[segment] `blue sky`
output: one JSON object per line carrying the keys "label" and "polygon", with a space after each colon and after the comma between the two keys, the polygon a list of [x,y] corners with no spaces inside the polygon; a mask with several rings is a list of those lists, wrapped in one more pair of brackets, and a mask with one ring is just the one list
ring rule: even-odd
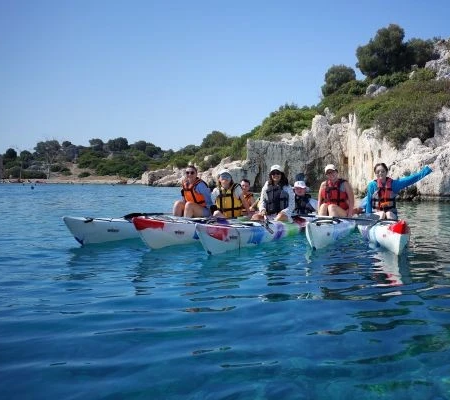
{"label": "blue sky", "polygon": [[331,66],[343,64],[355,68],[358,78],[363,78],[355,66],[357,47],[368,43],[380,28],[396,23],[405,30],[405,41],[413,38],[430,39],[434,37],[450,38],[449,2],[436,0],[413,2],[408,0],[336,1],[238,1],[70,0],[0,0],[0,154],[11,148],[32,151],[37,142],[54,139],[88,147],[91,138],[99,138],[105,141],[119,137],[126,137],[130,144],[142,139],[165,149],[177,150],[189,144],[200,145],[204,137],[216,129],[233,137],[245,134],[261,123],[273,111],[285,103],[310,106],[319,103],[325,73]]}

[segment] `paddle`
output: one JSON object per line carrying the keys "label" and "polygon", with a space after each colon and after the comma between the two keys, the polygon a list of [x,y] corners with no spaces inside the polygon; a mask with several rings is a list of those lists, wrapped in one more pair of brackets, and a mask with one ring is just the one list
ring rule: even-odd
{"label": "paddle", "polygon": [[267,215],[264,215],[264,226],[269,233],[272,234],[275,232],[269,227],[269,218],[268,220]]}
{"label": "paddle", "polygon": [[130,220],[135,217],[144,216],[151,216],[164,215],[166,214],[161,212],[147,213],[139,213],[135,212],[137,213],[131,213],[127,214],[121,218],[123,218],[129,220]]}

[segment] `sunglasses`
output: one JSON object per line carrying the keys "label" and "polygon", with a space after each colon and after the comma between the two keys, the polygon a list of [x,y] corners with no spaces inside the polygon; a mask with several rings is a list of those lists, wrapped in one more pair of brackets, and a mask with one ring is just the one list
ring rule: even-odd
{"label": "sunglasses", "polygon": [[185,174],[188,175],[194,175],[195,173],[195,171],[185,171]]}
{"label": "sunglasses", "polygon": [[386,173],[386,171],[384,170],[379,170],[375,171],[375,174],[380,175],[378,174]]}
{"label": "sunglasses", "polygon": [[269,174],[272,175],[281,175],[281,172],[277,171],[273,171]]}
{"label": "sunglasses", "polygon": [[335,173],[337,171],[328,171],[327,170],[326,175],[330,175]]}

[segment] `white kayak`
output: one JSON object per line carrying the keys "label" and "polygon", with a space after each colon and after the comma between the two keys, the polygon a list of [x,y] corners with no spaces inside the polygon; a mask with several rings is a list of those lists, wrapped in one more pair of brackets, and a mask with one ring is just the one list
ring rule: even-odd
{"label": "white kayak", "polygon": [[170,246],[190,244],[198,242],[198,238],[195,227],[197,223],[206,222],[209,218],[189,218],[164,215],[166,216],[148,216],[139,216],[133,219],[133,223],[136,231],[147,246],[152,249],[158,249]]}
{"label": "white kayak", "polygon": [[408,245],[410,237],[410,229],[405,220],[392,221],[380,220],[373,224],[366,226],[358,226],[358,229],[361,233],[364,239],[368,240],[369,242],[378,247],[382,247],[390,251],[395,254],[400,255]]}
{"label": "white kayak", "polygon": [[347,236],[355,229],[356,223],[353,219],[341,219],[337,217],[325,217],[318,217],[312,221],[308,222],[305,229],[308,242],[313,249],[320,249],[328,246],[338,241]]}
{"label": "white kayak", "polygon": [[139,239],[139,235],[131,221],[131,219],[127,219],[123,217],[115,218],[102,218],[80,217],[64,216],[62,218],[67,227],[74,237],[81,245],[94,244],[130,239]]}
{"label": "white kayak", "polygon": [[238,250],[245,247],[257,246],[263,243],[277,240],[289,236],[298,235],[304,228],[307,221],[303,218],[296,218],[293,223],[287,223],[275,221],[259,222],[255,221],[241,222],[234,222],[227,224],[196,224],[196,231],[202,245],[207,253],[212,255],[234,250]]}

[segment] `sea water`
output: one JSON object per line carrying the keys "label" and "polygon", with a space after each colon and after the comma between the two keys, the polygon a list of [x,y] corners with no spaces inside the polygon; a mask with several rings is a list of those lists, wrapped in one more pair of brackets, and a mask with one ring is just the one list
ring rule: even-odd
{"label": "sea water", "polygon": [[0,185],[0,273],[0,395],[2,399],[393,399],[450,399],[450,205],[442,203],[400,203],[399,211],[410,223],[412,231],[410,247],[402,257],[368,246],[356,232],[335,246],[318,251],[311,251],[304,235],[217,256],[208,256],[199,244],[150,251],[140,240],[80,247],[63,224],[62,216],[118,217],[131,212],[170,212],[173,202],[180,194],[178,188],[158,188],[129,185]]}

